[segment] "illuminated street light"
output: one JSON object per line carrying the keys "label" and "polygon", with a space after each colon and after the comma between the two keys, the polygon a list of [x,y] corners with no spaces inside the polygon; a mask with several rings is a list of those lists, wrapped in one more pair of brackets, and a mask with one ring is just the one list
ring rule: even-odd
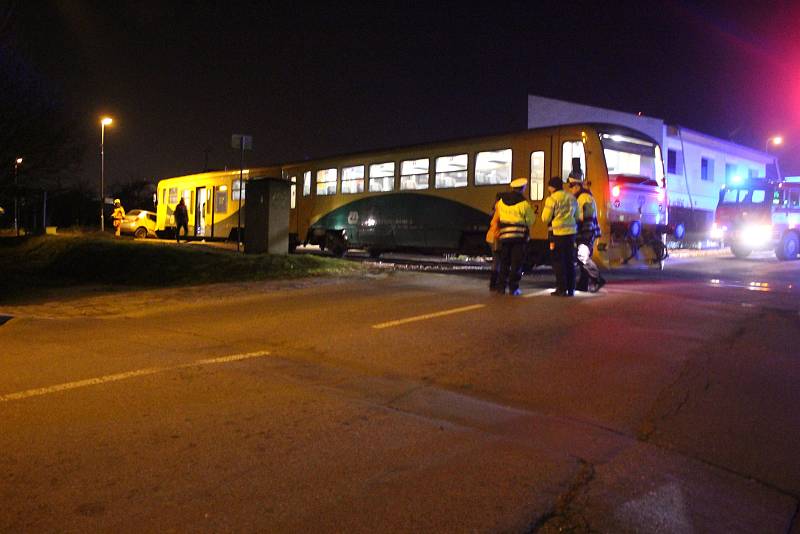
{"label": "illuminated street light", "polygon": [[109,117],[103,117],[101,120],[101,145],[100,149],[101,161],[101,173],[100,196],[100,214],[101,232],[104,232],[104,131],[106,126],[112,124],[113,120]]}
{"label": "illuminated street light", "polygon": [[17,236],[20,236],[18,221],[18,209],[17,186],[18,182],[17,178],[18,174],[18,167],[23,163],[23,158],[20,157],[15,160],[14,171],[14,184],[15,188],[14,193],[14,229]]}
{"label": "illuminated street light", "polygon": [[769,152],[769,145],[771,144],[775,146],[779,146],[783,144],[783,137],[778,135],[779,136],[773,136],[768,138],[765,142],[765,152]]}

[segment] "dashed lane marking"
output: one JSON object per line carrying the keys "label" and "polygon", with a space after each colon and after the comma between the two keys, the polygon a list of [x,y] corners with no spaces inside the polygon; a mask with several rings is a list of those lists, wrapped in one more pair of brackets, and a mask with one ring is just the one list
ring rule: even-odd
{"label": "dashed lane marking", "polygon": [[372,328],[377,329],[382,329],[396,326],[408,323],[430,319],[474,310],[482,308],[486,306],[485,304],[477,304],[426,314],[406,318],[372,325]]}
{"label": "dashed lane marking", "polygon": [[219,364],[267,356],[271,353],[267,351],[259,351],[257,352],[237,354],[214,358],[198,360],[188,363],[162,367],[153,367],[135,370],[65,383],[8,394],[0,396],[0,402],[5,402],[50,394],[73,389],[123,380],[131,378],[156,374],[200,365]]}

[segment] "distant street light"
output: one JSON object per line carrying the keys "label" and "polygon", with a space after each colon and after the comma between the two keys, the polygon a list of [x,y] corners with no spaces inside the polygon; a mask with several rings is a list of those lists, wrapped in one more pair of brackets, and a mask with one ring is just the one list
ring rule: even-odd
{"label": "distant street light", "polygon": [[100,149],[101,161],[101,173],[100,196],[100,214],[101,232],[104,232],[104,131],[106,126],[112,124],[113,120],[109,117],[103,117],[101,120],[101,145]]}
{"label": "distant street light", "polygon": [[768,138],[765,142],[765,152],[769,152],[769,145],[771,144],[775,146],[779,146],[783,144],[783,137],[778,135],[779,136],[773,136]]}
{"label": "distant street light", "polygon": [[15,160],[14,171],[14,184],[15,188],[14,195],[14,228],[17,236],[20,236],[18,221],[18,204],[17,191],[18,179],[17,181],[18,173],[18,167],[23,163],[23,158],[20,157]]}

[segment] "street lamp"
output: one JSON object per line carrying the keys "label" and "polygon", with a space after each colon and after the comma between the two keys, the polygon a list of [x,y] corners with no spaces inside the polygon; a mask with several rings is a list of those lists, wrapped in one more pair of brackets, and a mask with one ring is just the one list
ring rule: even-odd
{"label": "street lamp", "polygon": [[23,163],[23,158],[20,157],[15,160],[14,171],[14,184],[15,188],[14,193],[14,229],[18,237],[20,235],[19,231],[18,218],[18,205],[17,188],[18,182],[17,178],[18,174],[18,167]]}
{"label": "street lamp", "polygon": [[104,232],[104,131],[106,126],[112,124],[113,120],[109,117],[103,117],[101,120],[101,145],[100,149],[101,161],[101,173],[100,196],[100,214],[101,232]]}
{"label": "street lamp", "polygon": [[769,145],[771,144],[775,146],[779,146],[783,144],[783,137],[779,135],[775,136],[773,136],[768,138],[765,142],[765,152],[769,152]]}

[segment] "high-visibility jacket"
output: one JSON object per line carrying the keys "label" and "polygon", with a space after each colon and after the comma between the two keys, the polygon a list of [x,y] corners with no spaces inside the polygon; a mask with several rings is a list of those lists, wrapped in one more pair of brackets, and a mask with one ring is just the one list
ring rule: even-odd
{"label": "high-visibility jacket", "polygon": [[125,217],[125,212],[122,206],[116,206],[113,211],[112,216],[115,225],[120,224]]}
{"label": "high-visibility jacket", "polygon": [[594,233],[597,227],[597,209],[595,201],[592,195],[586,191],[581,191],[577,197],[578,211],[578,230],[581,232]]}
{"label": "high-visibility jacket", "polygon": [[499,240],[516,239],[526,239],[530,234],[531,228],[535,220],[535,216],[529,203],[521,193],[514,191],[501,194],[500,198],[495,205],[495,217],[497,217],[499,230],[497,235]]}
{"label": "high-visibility jacket", "polygon": [[559,190],[552,193],[545,201],[542,217],[543,222],[552,226],[553,235],[559,236],[576,234],[577,230],[577,226],[576,222],[577,218],[578,204],[574,197],[569,193],[563,190]]}

